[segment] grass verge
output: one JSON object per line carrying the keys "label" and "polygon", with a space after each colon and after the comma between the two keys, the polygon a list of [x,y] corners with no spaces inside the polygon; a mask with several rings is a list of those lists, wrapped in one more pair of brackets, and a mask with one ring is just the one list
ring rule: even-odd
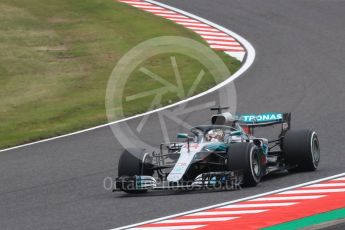
{"label": "grass verge", "polygon": [[327,227],[333,226],[340,223],[344,223],[345,213],[345,208],[334,210],[327,212],[318,214],[311,216],[280,224],[265,228],[261,229],[264,230],[278,230],[282,229],[287,230],[310,229],[308,230],[315,229],[324,229]]}
{"label": "grass verge", "polygon": [[[204,43],[199,36],[181,26],[126,5],[112,0],[2,0],[0,6],[0,148],[3,148],[67,133],[107,122],[104,103],[106,86],[110,73],[122,55],[141,42],[154,37],[170,35],[188,37]],[[196,77],[200,70],[200,66],[186,57],[178,57],[177,61],[183,74]],[[146,68],[154,70],[162,74],[167,81],[174,79],[174,74],[162,65],[166,57],[146,62]],[[240,62],[222,53],[218,52],[233,74],[240,66]],[[133,94],[140,91],[147,81],[130,81],[125,89]],[[215,84],[212,78],[207,73],[194,94],[201,92]],[[146,107],[141,103],[127,109],[126,116],[145,111]],[[170,98],[166,98],[164,103],[170,103],[179,99],[172,94]],[[190,87],[193,81],[187,80],[182,82],[185,88]]]}

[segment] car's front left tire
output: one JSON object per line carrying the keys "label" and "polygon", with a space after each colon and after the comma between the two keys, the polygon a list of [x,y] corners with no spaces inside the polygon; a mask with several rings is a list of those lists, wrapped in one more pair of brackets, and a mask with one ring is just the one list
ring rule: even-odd
{"label": "car's front left tire", "polygon": [[[150,166],[146,161],[147,157],[149,157],[147,151],[140,149],[128,149],[123,151],[122,155],[120,157],[118,167],[118,177],[122,177],[126,176],[130,177],[135,176],[143,176],[141,175],[151,176],[153,175],[153,171],[150,167]],[[146,193],[148,189],[137,189],[137,190],[130,188],[132,189],[121,188],[121,190],[127,193],[133,194]]]}
{"label": "car's front left tire", "polygon": [[249,187],[256,186],[260,182],[262,177],[264,173],[264,168],[262,164],[262,154],[260,148],[252,143],[246,142],[244,143],[237,143],[231,144],[228,150],[227,158],[228,169],[231,171],[243,171],[243,185],[246,186],[251,186]]}

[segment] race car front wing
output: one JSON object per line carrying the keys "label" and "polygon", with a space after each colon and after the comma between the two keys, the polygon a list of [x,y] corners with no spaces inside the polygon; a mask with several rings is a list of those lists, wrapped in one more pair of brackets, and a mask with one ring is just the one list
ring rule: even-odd
{"label": "race car front wing", "polygon": [[225,171],[223,172],[212,172],[204,173],[199,175],[192,181],[184,181],[179,183],[166,181],[157,181],[154,177],[150,176],[126,176],[120,177],[115,179],[115,187],[112,192],[119,191],[128,191],[133,190],[137,191],[144,190],[171,190],[186,189],[190,190],[199,189],[217,189],[236,190],[241,188],[242,181],[243,179],[243,175],[241,171]]}

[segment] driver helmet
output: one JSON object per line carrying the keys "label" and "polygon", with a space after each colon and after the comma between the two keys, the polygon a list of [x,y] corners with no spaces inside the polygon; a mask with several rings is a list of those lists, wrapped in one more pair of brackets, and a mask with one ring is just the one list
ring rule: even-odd
{"label": "driver helmet", "polygon": [[213,129],[209,131],[208,132],[206,135],[206,139],[207,141],[216,142],[222,142],[224,139],[224,134],[223,130],[219,129]]}

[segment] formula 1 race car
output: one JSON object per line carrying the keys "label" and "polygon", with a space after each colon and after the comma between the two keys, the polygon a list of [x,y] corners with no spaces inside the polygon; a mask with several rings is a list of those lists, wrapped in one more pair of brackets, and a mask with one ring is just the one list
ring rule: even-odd
{"label": "formula 1 race car", "polygon": [[[118,176],[115,180],[115,191],[123,191],[129,193],[143,193],[149,190],[179,189],[214,188],[236,189],[242,186],[256,186],[264,175],[284,170],[293,171],[313,171],[317,169],[320,158],[320,153],[318,137],[316,132],[310,129],[302,130],[290,130],[291,113],[242,114],[235,116],[228,112],[222,112],[226,108],[211,108],[218,113],[212,116],[210,125],[202,125],[194,127],[190,131],[192,135],[185,133],[178,133],[177,138],[185,140],[181,142],[167,143],[160,144],[160,152],[151,152],[139,149],[128,149],[123,152],[119,160],[118,171]],[[264,138],[254,137],[254,130],[259,127],[278,126],[279,132],[278,137],[271,140]]]}

